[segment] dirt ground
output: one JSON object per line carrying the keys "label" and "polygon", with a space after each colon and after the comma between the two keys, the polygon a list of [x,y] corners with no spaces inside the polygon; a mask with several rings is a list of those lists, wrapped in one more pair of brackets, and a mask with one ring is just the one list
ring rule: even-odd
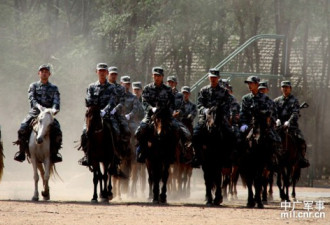
{"label": "dirt ground", "polygon": [[[154,205],[146,200],[141,199],[138,201],[123,197],[121,200],[115,199],[109,203],[101,203],[93,204],[88,201],[75,201],[65,200],[44,202],[46,201],[33,202],[26,200],[0,200],[0,224],[72,224],[156,224],[273,224],[330,224],[330,189],[314,188],[298,188],[296,193],[299,193],[299,201],[313,201],[313,207],[311,217],[315,217],[317,210],[315,207],[315,201],[324,201],[324,208],[320,212],[324,212],[325,218],[285,218],[281,218],[281,213],[286,212],[281,206],[280,201],[275,194],[274,201],[269,202],[264,209],[248,209],[245,207],[246,191],[241,185],[238,190],[239,191],[238,200],[226,201],[219,207],[205,207],[202,196],[194,197],[184,200],[173,197],[167,205]],[[304,204],[301,203],[296,206],[295,213],[308,211],[304,208]],[[202,190],[196,190],[193,194],[202,194]]]}

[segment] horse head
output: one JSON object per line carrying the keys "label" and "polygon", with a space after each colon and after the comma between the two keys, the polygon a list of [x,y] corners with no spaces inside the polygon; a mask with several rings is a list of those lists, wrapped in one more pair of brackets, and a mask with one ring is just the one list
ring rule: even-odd
{"label": "horse head", "polygon": [[151,119],[152,119],[154,125],[155,131],[158,135],[165,130],[162,128],[168,128],[169,123],[170,119],[170,111],[168,108],[160,107],[161,108],[157,108],[156,112],[153,115]]}
{"label": "horse head", "polygon": [[37,144],[41,144],[43,141],[45,136],[49,134],[50,129],[50,125],[54,122],[54,114],[52,110],[53,109],[46,109],[41,111],[37,119],[37,122],[35,126],[34,127],[34,131],[35,131],[37,135],[36,140]]}
{"label": "horse head", "polygon": [[94,131],[100,130],[103,128],[101,115],[100,114],[100,108],[97,106],[89,106],[85,114],[86,126],[86,132],[88,133]]}

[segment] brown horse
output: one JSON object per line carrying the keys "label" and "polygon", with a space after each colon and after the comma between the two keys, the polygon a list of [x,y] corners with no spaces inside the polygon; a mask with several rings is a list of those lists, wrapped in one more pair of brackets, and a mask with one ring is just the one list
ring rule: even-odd
{"label": "brown horse", "polygon": [[277,183],[279,190],[281,199],[289,201],[289,186],[292,185],[292,197],[295,199],[296,196],[295,189],[296,184],[300,177],[301,170],[298,164],[298,157],[299,159],[297,145],[293,136],[289,133],[288,128],[280,127],[280,135],[282,139],[283,154],[280,160],[280,165],[277,178]]}
{"label": "brown horse", "polygon": [[[102,119],[100,115],[100,108],[96,106],[92,106],[88,108],[85,116],[86,122],[86,133],[88,137],[87,150],[89,155],[90,163],[90,169],[93,173],[94,194],[93,195],[92,202],[97,202],[98,197],[97,192],[97,188],[98,182],[100,185],[100,193],[102,201],[107,201],[112,199],[112,194],[111,177],[108,173],[110,165],[113,161],[114,154],[113,151],[111,131],[110,126],[104,126],[105,124]],[[102,172],[101,169],[101,164],[102,166]],[[109,186],[106,185],[109,183]]]}
{"label": "brown horse", "polygon": [[[146,164],[149,176],[148,180],[149,184],[149,198],[151,194],[151,190],[153,192],[152,197],[155,204],[167,202],[167,183],[169,175],[169,169],[170,165],[174,160],[175,148],[177,137],[171,127],[170,122],[171,118],[169,117],[170,113],[169,113],[168,109],[164,109],[160,108],[152,117],[152,123],[149,131],[148,132],[148,147],[146,157]],[[161,192],[160,191],[160,181],[162,181],[162,185]]]}

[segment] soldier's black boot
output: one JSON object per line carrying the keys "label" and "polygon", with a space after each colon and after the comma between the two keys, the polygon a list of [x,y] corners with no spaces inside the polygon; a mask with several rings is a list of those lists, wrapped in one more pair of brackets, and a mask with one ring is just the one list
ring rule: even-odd
{"label": "soldier's black boot", "polygon": [[58,152],[61,147],[62,143],[62,136],[63,135],[59,134],[55,137],[51,137],[51,161],[54,163],[62,162],[62,157],[60,153]]}
{"label": "soldier's black boot", "polygon": [[85,154],[85,156],[77,162],[81,165],[84,166],[89,166],[90,164],[88,156],[88,152],[87,145],[88,138],[85,132],[83,132],[83,134],[81,136],[81,147],[83,151]]}
{"label": "soldier's black boot", "polygon": [[305,158],[306,150],[306,145],[303,141],[300,145],[299,149],[299,153],[298,166],[301,168],[306,168],[310,166],[310,165],[309,161]]}
{"label": "soldier's black boot", "polygon": [[25,159],[26,158],[25,153],[25,146],[24,148],[23,144],[18,144],[20,145],[19,149],[20,148],[19,152],[16,153],[14,157],[14,160],[21,162],[23,162]]}
{"label": "soldier's black boot", "polygon": [[26,156],[25,156],[28,151],[28,144],[27,139],[24,134],[19,132],[19,140],[13,143],[14,144],[19,145],[19,152],[16,153],[14,157],[14,161],[15,160],[19,162],[23,162],[25,160]]}

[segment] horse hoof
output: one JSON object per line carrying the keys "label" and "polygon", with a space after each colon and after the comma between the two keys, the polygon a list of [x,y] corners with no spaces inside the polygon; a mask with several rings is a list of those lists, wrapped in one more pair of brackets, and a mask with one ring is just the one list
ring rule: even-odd
{"label": "horse hoof", "polygon": [[208,201],[206,204],[207,207],[212,207],[213,205],[213,203]]}
{"label": "horse hoof", "polygon": [[254,208],[255,206],[255,202],[253,201],[251,201],[247,203],[247,207],[250,208]]}
{"label": "horse hoof", "polygon": [[262,200],[262,204],[267,205],[268,205],[268,201],[266,200]]}
{"label": "horse hoof", "polygon": [[34,197],[33,196],[32,201],[39,201],[39,198],[38,197]]}
{"label": "horse hoof", "polygon": [[214,205],[220,206],[219,205],[223,202],[223,198],[221,197],[217,197],[219,198],[215,198],[214,201]]}
{"label": "horse hoof", "polygon": [[47,201],[48,199],[49,201],[50,197],[49,192],[42,191],[41,193],[43,197],[43,199]]}
{"label": "horse hoof", "polygon": [[157,199],[158,200],[154,199],[152,201],[153,204],[159,204],[159,200]]}
{"label": "horse hoof", "polygon": [[263,209],[264,208],[264,204],[260,202],[260,203],[257,204],[257,206],[259,209]]}
{"label": "horse hoof", "polygon": [[92,198],[91,203],[98,203],[98,200],[97,199],[93,199]]}

